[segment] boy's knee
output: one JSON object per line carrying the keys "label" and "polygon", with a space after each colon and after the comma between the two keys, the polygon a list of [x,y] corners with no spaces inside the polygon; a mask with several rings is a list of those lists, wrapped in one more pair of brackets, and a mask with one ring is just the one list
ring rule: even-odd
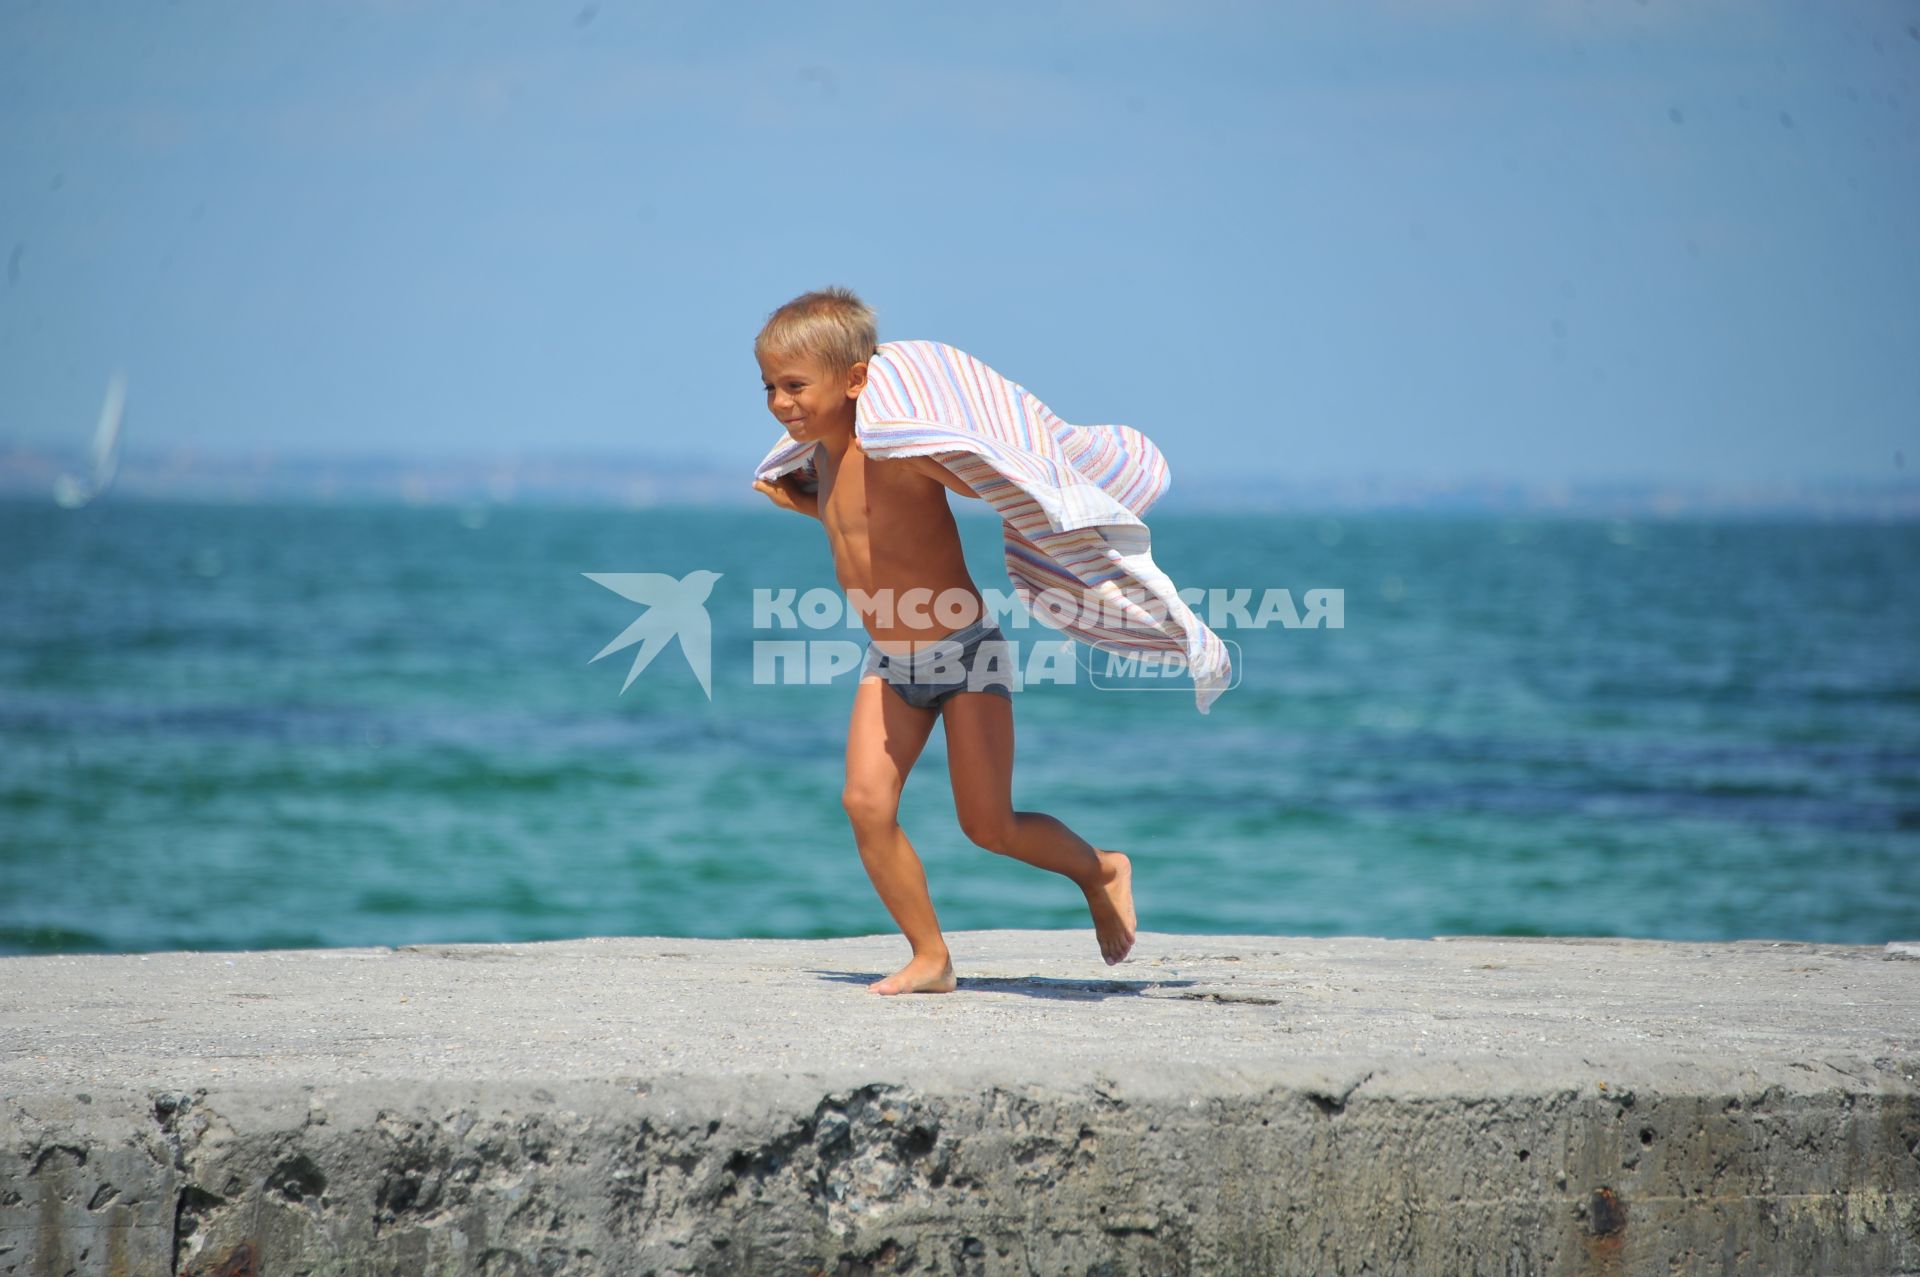
{"label": "boy's knee", "polygon": [[857,827],[869,825],[883,825],[896,823],[898,814],[898,796],[881,787],[850,782],[843,789],[841,801],[849,820]]}
{"label": "boy's knee", "polygon": [[963,834],[976,845],[986,850],[1003,854],[1012,846],[1013,814],[1009,811],[995,815],[960,813],[960,822]]}

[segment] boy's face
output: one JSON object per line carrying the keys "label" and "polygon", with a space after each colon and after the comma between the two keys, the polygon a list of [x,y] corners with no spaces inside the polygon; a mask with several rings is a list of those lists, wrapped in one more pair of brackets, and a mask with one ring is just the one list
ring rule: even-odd
{"label": "boy's face", "polygon": [[828,440],[852,432],[855,419],[855,402],[865,383],[867,365],[863,362],[837,374],[816,357],[802,354],[769,354],[760,356],[759,362],[769,410],[798,442]]}

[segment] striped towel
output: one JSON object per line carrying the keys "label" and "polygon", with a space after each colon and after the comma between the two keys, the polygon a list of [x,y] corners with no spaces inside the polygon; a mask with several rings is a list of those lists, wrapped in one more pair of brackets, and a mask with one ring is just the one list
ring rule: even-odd
{"label": "striped towel", "polygon": [[[1018,598],[1038,620],[1102,650],[1146,656],[1180,652],[1193,679],[1200,713],[1231,683],[1231,664],[1223,642],[1196,617],[1151,558],[1149,532],[1141,516],[1166,490],[1171,480],[1163,454],[1141,432],[1124,425],[1076,426],[1062,421],[1028,391],[957,348],[925,340],[883,343],[869,363],[867,384],[856,403],[856,435],[864,451],[877,458],[931,455],[996,509],[1003,521],[1005,566]],[[755,469],[759,480],[800,472],[803,487],[817,487],[813,445],[783,437]]]}

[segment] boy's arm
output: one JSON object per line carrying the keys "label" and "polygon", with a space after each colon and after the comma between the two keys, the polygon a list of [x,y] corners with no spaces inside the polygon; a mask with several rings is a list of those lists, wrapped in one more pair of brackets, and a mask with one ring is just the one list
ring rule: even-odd
{"label": "boy's arm", "polygon": [[978,495],[965,483],[955,476],[934,458],[929,455],[900,459],[912,468],[962,496],[978,499]]}

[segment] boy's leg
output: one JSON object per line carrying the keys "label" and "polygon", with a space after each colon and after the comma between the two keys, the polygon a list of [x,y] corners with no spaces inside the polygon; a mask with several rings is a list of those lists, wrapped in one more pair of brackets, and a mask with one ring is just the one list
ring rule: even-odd
{"label": "boy's leg", "polygon": [[1012,700],[989,692],[957,692],[943,703],[950,776],[958,817],[964,833],[979,846],[1061,874],[1079,885],[1088,901],[1103,958],[1111,965],[1123,960],[1133,943],[1137,923],[1132,898],[1129,859],[1123,853],[1096,849],[1060,821],[1042,812],[1017,812],[1011,808],[1011,779],[1014,751]]}
{"label": "boy's leg", "polygon": [[886,907],[913,947],[913,958],[896,973],[868,986],[878,993],[945,992],[955,987],[947,950],[927,888],[923,867],[897,820],[901,790],[930,733],[939,711],[911,706],[877,676],[867,676],[857,684],[848,732],[843,800],[865,869]]}

